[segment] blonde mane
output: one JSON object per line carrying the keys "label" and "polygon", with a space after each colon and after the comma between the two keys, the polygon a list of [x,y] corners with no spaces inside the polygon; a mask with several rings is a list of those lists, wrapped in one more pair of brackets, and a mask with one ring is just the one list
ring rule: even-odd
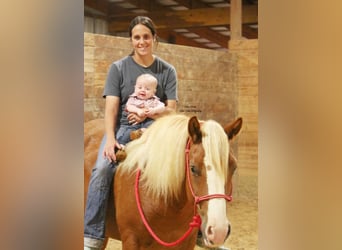
{"label": "blonde mane", "polygon": [[[137,168],[141,168],[141,183],[144,183],[147,192],[151,192],[153,196],[159,199],[163,197],[166,203],[168,198],[173,197],[178,199],[185,176],[185,149],[188,136],[188,127],[189,117],[179,114],[168,115],[158,119],[147,129],[139,139],[129,142],[126,147],[127,157],[124,162],[120,165],[121,170],[134,173]],[[207,121],[200,126],[203,133],[203,146],[207,155],[205,159],[210,165],[216,167],[221,165],[221,169],[215,170],[225,179],[227,175],[228,154],[229,150],[227,137],[222,127],[217,123],[213,121]]]}

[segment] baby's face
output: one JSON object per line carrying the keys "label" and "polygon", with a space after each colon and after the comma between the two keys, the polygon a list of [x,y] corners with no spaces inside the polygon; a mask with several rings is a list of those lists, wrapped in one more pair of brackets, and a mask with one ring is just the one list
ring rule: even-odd
{"label": "baby's face", "polygon": [[135,86],[135,93],[139,98],[140,99],[148,99],[152,97],[155,93],[156,89],[155,84],[149,82],[143,81],[138,81]]}

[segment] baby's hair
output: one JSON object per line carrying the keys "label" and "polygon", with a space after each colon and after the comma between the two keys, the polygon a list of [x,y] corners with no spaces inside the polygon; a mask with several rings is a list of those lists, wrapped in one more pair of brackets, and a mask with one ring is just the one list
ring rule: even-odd
{"label": "baby's hair", "polygon": [[152,83],[153,83],[155,88],[157,87],[158,83],[158,82],[157,78],[150,74],[146,73],[144,74],[143,74],[139,76],[138,75],[137,82],[140,78],[141,81],[141,79],[145,79],[147,82]]}

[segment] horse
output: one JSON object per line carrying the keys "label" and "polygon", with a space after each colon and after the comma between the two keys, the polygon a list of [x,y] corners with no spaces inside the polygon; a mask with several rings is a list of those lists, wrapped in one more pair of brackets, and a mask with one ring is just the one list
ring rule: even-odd
{"label": "horse", "polygon": [[[114,176],[114,183],[106,214],[106,237],[121,240],[123,250],[167,249],[188,250],[195,247],[198,230],[201,230],[204,244],[210,248],[224,244],[230,233],[230,223],[228,217],[227,201],[231,201],[232,185],[232,177],[236,167],[236,160],[230,149],[230,142],[239,132],[242,126],[242,117],[224,126],[213,120],[199,121],[196,116],[191,117],[181,114],[172,114],[159,118],[143,133],[141,137],[128,143],[125,148],[127,155],[126,159],[120,163]],[[84,130],[85,135],[84,140],[84,200],[86,201],[87,190],[92,168],[95,163],[99,147],[104,131],[103,119],[99,119],[85,123]]]}

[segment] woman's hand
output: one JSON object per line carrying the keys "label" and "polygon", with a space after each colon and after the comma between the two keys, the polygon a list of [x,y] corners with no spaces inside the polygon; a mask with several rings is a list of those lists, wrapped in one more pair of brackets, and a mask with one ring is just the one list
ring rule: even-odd
{"label": "woman's hand", "polygon": [[117,148],[121,149],[123,147],[114,139],[116,138],[107,138],[103,153],[103,156],[109,160],[111,162],[116,162],[115,148]]}
{"label": "woman's hand", "polygon": [[131,125],[136,125],[140,123],[146,119],[146,116],[140,117],[138,114],[134,113],[129,113],[127,117],[128,120]]}

